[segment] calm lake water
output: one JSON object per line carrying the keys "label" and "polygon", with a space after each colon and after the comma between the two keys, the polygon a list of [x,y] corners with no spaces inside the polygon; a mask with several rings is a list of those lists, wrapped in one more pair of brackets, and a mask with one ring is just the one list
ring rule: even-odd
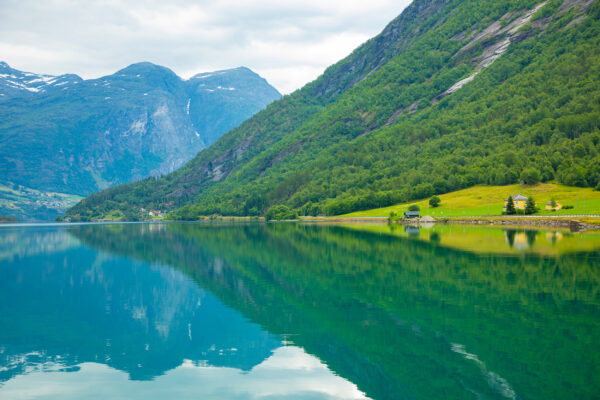
{"label": "calm lake water", "polygon": [[0,227],[0,399],[490,399],[598,399],[600,395],[600,234],[442,226],[423,229],[381,225],[239,224],[172,224],[136,224]]}

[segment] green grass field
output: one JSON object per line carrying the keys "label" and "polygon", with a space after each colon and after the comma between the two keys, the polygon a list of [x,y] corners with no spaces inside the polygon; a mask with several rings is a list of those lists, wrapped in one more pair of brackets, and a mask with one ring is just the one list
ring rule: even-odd
{"label": "green grass field", "polygon": [[[571,187],[553,183],[543,183],[532,186],[523,185],[493,186],[478,186],[438,196],[441,200],[440,206],[436,208],[429,207],[429,199],[407,203],[403,203],[387,207],[356,212],[344,215],[344,217],[388,217],[392,211],[400,215],[415,203],[420,207],[421,215],[430,215],[434,217],[452,217],[501,215],[505,200],[511,195],[520,193],[528,197],[533,197],[540,211],[535,215],[593,215],[600,214],[600,192],[590,188]],[[563,205],[572,205],[573,209],[554,211],[546,211],[544,205],[553,198]]]}

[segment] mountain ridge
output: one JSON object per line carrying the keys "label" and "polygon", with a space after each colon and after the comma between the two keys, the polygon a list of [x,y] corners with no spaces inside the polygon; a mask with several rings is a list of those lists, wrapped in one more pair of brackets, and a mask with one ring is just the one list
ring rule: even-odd
{"label": "mountain ridge", "polygon": [[[219,71],[218,83],[211,78],[183,80],[168,68],[147,62],[132,64],[110,75],[86,80],[72,74],[56,76],[19,71],[2,62],[0,69],[0,184],[42,191],[84,195],[115,185],[169,173],[190,159],[225,133],[281,96],[267,81],[247,68],[237,68]],[[0,213],[11,213],[9,201],[0,196]]]}
{"label": "mountain ridge", "polygon": [[0,61],[0,101],[5,101],[10,98],[16,96],[44,92],[70,83],[74,84],[82,82],[82,78],[75,74],[49,75],[20,71],[9,66],[6,62]]}
{"label": "mountain ridge", "polygon": [[[31,135],[31,142],[39,141],[38,134],[50,127],[58,137],[64,129],[74,134],[82,129],[94,131],[96,137],[112,130],[122,137],[145,133],[146,125],[152,125],[148,128],[170,133],[170,140],[181,142],[171,156],[157,151],[156,146],[169,147],[169,142],[161,141],[145,150],[163,159],[162,163],[151,168],[147,166],[133,167],[131,178],[121,177],[113,180],[111,176],[101,177],[92,184],[55,180],[25,171],[29,178],[22,179],[19,164],[26,161],[28,156],[16,161],[13,152],[0,154],[0,162],[6,170],[0,180],[40,189],[85,195],[113,184],[170,172],[233,127],[281,95],[265,81],[249,70],[240,77],[240,69],[224,70],[224,80],[231,73],[238,75],[233,80],[253,79],[241,89],[236,89],[235,96],[210,89],[210,98],[199,96],[194,80],[182,80],[170,69],[149,63],[133,64],[110,75],[94,79],[73,81],[68,84],[59,82],[59,88],[47,86],[70,75],[53,76],[28,73],[19,74],[30,81],[46,80],[34,88],[10,78],[7,85],[14,86],[10,94],[3,92],[5,99],[0,105],[0,115],[5,117],[0,129],[5,150],[10,149],[19,154],[19,146],[29,145],[20,141],[16,147],[15,138],[18,134]],[[217,121],[207,122],[202,108],[212,103],[220,104],[219,112],[227,113]],[[67,121],[61,107],[72,108],[73,121]],[[74,151],[69,152],[57,142],[57,154],[68,152],[67,157],[74,155]],[[125,118],[119,126],[111,127],[111,120]],[[106,143],[106,149],[97,148],[99,154],[109,150],[114,143]],[[27,118],[35,119],[31,124],[24,127],[22,121]],[[10,69],[8,76],[16,76],[17,70]],[[83,169],[94,173],[94,168],[83,165]],[[34,146],[38,149],[48,143],[39,143]],[[188,101],[192,102],[192,107],[187,108]],[[88,145],[94,146],[92,137]],[[49,159],[55,153],[48,153]],[[0,79],[0,89],[4,81]],[[135,145],[130,143],[127,148]]]}

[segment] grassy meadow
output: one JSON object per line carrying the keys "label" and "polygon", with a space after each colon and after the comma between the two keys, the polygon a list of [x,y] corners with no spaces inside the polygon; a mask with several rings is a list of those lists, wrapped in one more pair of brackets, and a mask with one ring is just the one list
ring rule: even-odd
{"label": "grassy meadow", "polygon": [[[440,205],[436,208],[429,207],[429,198],[418,201],[398,204],[392,206],[356,212],[344,215],[344,217],[388,217],[392,211],[399,215],[408,209],[414,203],[420,207],[421,215],[429,215],[436,217],[496,216],[501,215],[505,200],[511,195],[520,193],[528,197],[533,197],[540,211],[535,215],[600,215],[600,192],[590,188],[572,187],[554,183],[543,183],[531,186],[518,184],[503,186],[478,186],[437,196],[441,199]],[[553,198],[563,206],[572,205],[573,209],[554,211],[545,211],[545,204]]]}

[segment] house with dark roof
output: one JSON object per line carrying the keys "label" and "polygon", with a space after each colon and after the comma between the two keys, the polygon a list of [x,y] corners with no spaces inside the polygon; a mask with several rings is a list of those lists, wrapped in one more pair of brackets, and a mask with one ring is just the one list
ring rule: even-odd
{"label": "house with dark roof", "polygon": [[420,212],[418,211],[408,211],[404,212],[404,217],[405,219],[418,218],[420,217]]}

